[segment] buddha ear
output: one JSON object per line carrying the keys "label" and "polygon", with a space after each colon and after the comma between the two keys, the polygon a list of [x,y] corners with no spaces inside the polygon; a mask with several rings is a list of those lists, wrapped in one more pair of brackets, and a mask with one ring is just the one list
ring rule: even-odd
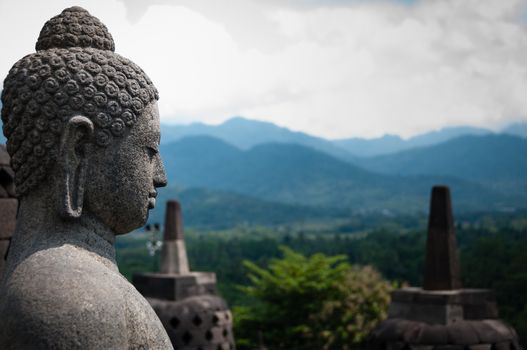
{"label": "buddha ear", "polygon": [[91,145],[90,141],[93,135],[94,127],[90,119],[83,116],[73,116],[67,123],[61,137],[59,155],[60,178],[57,184],[59,187],[57,192],[59,195],[59,211],[62,217],[66,219],[72,219],[79,218],[82,213],[84,191],[86,179],[86,174],[88,166],[88,157]]}

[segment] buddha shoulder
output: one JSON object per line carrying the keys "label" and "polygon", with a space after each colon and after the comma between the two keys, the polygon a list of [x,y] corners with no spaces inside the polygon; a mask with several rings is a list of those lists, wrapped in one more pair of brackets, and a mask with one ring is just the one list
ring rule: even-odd
{"label": "buddha shoulder", "polygon": [[[0,344],[11,344],[13,348],[56,348],[60,349],[99,348],[116,349],[127,348],[127,327],[125,299],[119,284],[114,282],[116,273],[102,264],[87,257],[78,248],[67,245],[36,252],[17,265],[5,282],[0,309],[2,316],[0,320]],[[26,333],[23,337],[20,332]]]}

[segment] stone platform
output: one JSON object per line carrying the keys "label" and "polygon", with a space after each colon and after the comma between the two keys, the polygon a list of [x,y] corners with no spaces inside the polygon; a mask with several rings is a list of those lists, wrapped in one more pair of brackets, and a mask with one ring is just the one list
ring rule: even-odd
{"label": "stone platform", "polygon": [[214,273],[202,272],[190,272],[184,275],[151,273],[139,274],[133,276],[133,284],[142,295],[147,298],[153,298],[173,301],[180,300],[188,297],[209,294],[216,294],[216,277]]}
{"label": "stone platform", "polygon": [[469,289],[434,291],[429,291],[414,287],[412,288],[405,288],[392,292],[392,301],[390,305],[388,313],[390,318],[400,318],[412,321],[424,322],[432,324],[440,324],[447,325],[466,320],[498,319],[498,309],[493,291],[482,289]]}

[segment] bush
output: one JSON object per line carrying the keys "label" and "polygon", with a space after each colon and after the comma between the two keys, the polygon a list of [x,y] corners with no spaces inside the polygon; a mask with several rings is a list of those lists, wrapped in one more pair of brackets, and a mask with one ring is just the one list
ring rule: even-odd
{"label": "bush", "polygon": [[270,349],[306,350],[335,349],[349,349],[360,345],[374,326],[385,317],[391,286],[371,267],[352,267],[347,261],[346,256],[327,256],[323,254],[315,254],[310,257],[306,257],[285,247],[280,247],[284,258],[271,260],[266,270],[248,261],[244,263],[249,271],[250,286],[241,288],[254,301],[248,306],[235,309],[236,323],[236,333],[240,349],[258,343],[257,339],[262,335],[263,341]]}

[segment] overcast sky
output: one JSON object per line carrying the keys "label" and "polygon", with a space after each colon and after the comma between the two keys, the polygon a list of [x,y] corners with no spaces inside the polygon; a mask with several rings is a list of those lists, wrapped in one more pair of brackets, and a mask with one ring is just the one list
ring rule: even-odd
{"label": "overcast sky", "polygon": [[0,0],[0,76],[4,77],[14,62],[33,50],[43,22],[71,5],[83,6],[107,25],[116,43],[116,51],[140,65],[152,79],[160,91],[160,107],[162,123],[187,123],[195,121],[218,123],[236,115],[273,122],[279,125],[329,138],[339,138],[355,136],[372,137],[388,133],[409,136],[446,126],[467,125],[497,128],[514,121],[527,121],[527,49],[526,2],[518,0],[418,0],[414,1],[318,0],[54,0]]}

